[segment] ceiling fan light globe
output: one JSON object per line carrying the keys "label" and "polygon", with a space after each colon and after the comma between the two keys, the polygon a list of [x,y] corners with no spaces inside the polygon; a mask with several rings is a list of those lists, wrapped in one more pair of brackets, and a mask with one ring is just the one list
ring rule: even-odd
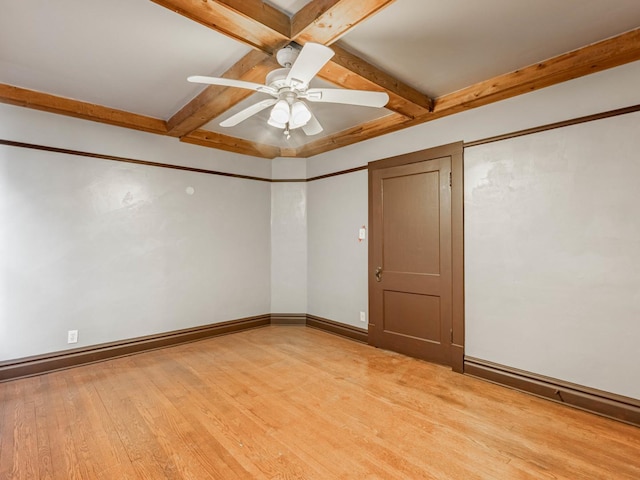
{"label": "ceiling fan light globe", "polygon": [[270,116],[270,120],[276,123],[281,124],[285,124],[289,121],[291,116],[291,112],[289,104],[286,100],[282,99],[277,102],[271,111]]}
{"label": "ceiling fan light globe", "polygon": [[305,103],[298,101],[292,105],[291,110],[291,116],[290,123],[292,128],[296,128],[301,127],[307,124],[311,118],[311,113]]}
{"label": "ceiling fan light globe", "polygon": [[281,123],[274,120],[270,117],[267,123],[269,123],[267,124],[276,128],[282,129],[286,128],[286,123]]}

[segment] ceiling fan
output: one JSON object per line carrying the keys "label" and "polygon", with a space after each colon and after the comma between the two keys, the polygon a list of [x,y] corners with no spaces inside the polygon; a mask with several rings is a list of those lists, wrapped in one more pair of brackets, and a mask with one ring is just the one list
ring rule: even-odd
{"label": "ceiling fan", "polygon": [[256,83],[219,77],[197,76],[188,77],[189,82],[243,88],[268,94],[274,98],[260,101],[244,109],[221,122],[222,127],[233,127],[252,116],[272,106],[268,122],[271,126],[282,129],[286,137],[290,138],[290,130],[301,128],[306,135],[315,135],[323,131],[323,128],[304,101],[345,104],[380,108],[386,105],[389,99],[388,94],[384,92],[328,88],[310,88],[309,83],[334,54],[333,50],[323,45],[309,42],[301,50],[290,44],[277,52],[276,59],[283,68],[276,69],[267,74],[265,85]]}

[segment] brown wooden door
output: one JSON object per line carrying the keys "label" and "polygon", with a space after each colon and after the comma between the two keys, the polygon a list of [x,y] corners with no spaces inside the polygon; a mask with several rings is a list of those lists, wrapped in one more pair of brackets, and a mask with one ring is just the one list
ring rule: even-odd
{"label": "brown wooden door", "polygon": [[[451,155],[435,157],[423,154],[422,157],[408,156],[409,164],[392,165],[402,161],[401,157],[385,162],[393,166],[384,167],[385,161],[378,162],[383,168],[370,164],[370,211],[371,217],[370,266],[370,312],[369,341],[372,345],[438,363],[452,365],[451,349],[453,332],[452,319],[452,264]],[[430,153],[437,154],[443,152],[436,149]]]}

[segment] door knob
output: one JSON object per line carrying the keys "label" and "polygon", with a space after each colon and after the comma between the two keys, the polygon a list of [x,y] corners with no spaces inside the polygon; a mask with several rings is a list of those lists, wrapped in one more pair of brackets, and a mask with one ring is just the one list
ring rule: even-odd
{"label": "door knob", "polygon": [[380,266],[378,266],[375,271],[375,277],[377,282],[381,282],[382,278],[382,274],[383,268]]}

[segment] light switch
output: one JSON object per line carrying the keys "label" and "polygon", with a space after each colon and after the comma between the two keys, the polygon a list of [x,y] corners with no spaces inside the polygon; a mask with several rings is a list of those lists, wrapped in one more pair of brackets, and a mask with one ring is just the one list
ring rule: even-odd
{"label": "light switch", "polygon": [[361,241],[365,239],[366,237],[366,231],[365,227],[361,227],[359,230],[358,239]]}

